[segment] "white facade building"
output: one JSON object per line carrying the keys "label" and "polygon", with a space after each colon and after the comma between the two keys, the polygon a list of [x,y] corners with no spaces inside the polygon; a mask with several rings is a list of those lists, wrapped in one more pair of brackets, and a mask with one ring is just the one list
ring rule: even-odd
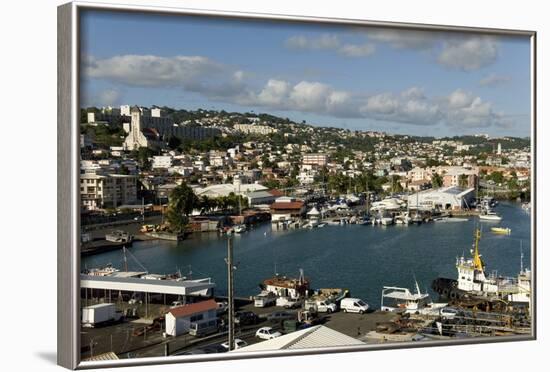
{"label": "white facade building", "polygon": [[217,303],[213,300],[209,300],[181,306],[172,309],[165,315],[166,329],[166,334],[173,336],[178,336],[189,332],[192,324],[201,324],[217,321]]}
{"label": "white facade building", "polygon": [[154,156],[153,159],[152,168],[159,169],[167,169],[171,167],[172,167],[172,156],[166,155],[162,155],[164,156]]}
{"label": "white facade building", "polygon": [[444,187],[437,189],[431,189],[415,193],[408,196],[408,201],[410,208],[415,208],[429,210],[433,209],[446,210],[458,210],[468,208],[475,199],[475,189],[473,188],[464,189],[457,187]]}

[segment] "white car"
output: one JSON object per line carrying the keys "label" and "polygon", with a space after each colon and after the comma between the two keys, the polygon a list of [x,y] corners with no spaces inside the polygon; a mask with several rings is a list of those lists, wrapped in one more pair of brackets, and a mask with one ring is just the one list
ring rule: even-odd
{"label": "white car", "polygon": [[258,338],[266,340],[272,339],[283,335],[280,332],[275,330],[271,327],[263,327],[259,329],[258,329],[255,335]]}
{"label": "white car", "polygon": [[[237,338],[234,341],[234,350],[235,350],[248,346],[248,345],[244,340]],[[220,345],[227,350],[229,350],[229,341],[225,342]]]}

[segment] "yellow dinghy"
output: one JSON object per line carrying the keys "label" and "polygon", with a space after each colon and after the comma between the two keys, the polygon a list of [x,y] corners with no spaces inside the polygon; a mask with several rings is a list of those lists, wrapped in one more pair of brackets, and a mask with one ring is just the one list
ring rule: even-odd
{"label": "yellow dinghy", "polygon": [[510,235],[511,234],[511,230],[510,228],[498,227],[492,227],[491,230],[493,233],[498,234]]}

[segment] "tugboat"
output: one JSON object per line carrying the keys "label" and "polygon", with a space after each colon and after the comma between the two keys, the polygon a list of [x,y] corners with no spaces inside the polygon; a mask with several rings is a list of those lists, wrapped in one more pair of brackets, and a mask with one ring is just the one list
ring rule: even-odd
{"label": "tugboat", "polygon": [[471,295],[478,297],[488,297],[495,296],[498,292],[498,286],[495,278],[488,278],[485,274],[485,265],[481,258],[479,251],[479,241],[481,237],[481,231],[477,228],[474,235],[474,245],[472,254],[472,258],[458,257],[456,261],[456,266],[458,273],[458,280],[443,278],[438,278],[432,282],[432,289],[442,297],[453,300],[457,300],[466,296]]}
{"label": "tugboat", "polygon": [[474,243],[471,258],[458,257],[456,261],[456,265],[458,276],[456,280],[447,278],[437,278],[432,283],[432,290],[437,293],[443,298],[454,300],[459,300],[467,298],[491,302],[496,301],[503,302],[523,302],[529,307],[530,279],[530,271],[522,266],[520,274],[517,278],[498,277],[495,275],[485,275],[485,264],[479,251],[479,242],[481,238],[481,231],[477,228],[474,235]]}

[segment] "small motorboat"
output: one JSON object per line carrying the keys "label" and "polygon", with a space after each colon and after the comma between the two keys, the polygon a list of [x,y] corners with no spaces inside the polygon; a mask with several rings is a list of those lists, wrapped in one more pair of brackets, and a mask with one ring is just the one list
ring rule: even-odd
{"label": "small motorboat", "polygon": [[491,231],[496,234],[509,235],[511,234],[511,230],[510,228],[498,227],[493,227],[492,226]]}

